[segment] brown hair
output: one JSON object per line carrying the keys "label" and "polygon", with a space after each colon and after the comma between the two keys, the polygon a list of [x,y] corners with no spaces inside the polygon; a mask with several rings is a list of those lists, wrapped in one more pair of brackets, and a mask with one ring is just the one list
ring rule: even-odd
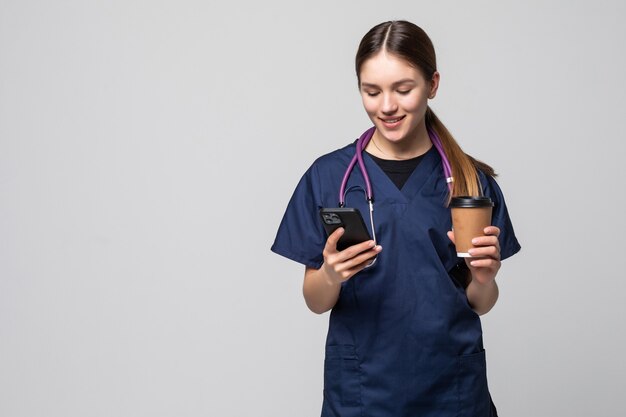
{"label": "brown hair", "polygon": [[[388,21],[380,24],[372,28],[362,39],[356,55],[355,64],[358,82],[360,87],[360,76],[361,68],[364,62],[383,49],[405,60],[412,66],[420,71],[426,80],[431,80],[436,70],[436,57],[434,47],[428,35],[419,27],[412,23],[405,21]],[[452,192],[449,197],[464,195],[482,195],[479,183],[477,169],[493,177],[497,176],[492,167],[464,153],[452,135],[429,106],[426,111],[425,120],[427,128],[433,129],[440,138],[444,151],[449,160],[452,170],[452,175],[454,179]]]}

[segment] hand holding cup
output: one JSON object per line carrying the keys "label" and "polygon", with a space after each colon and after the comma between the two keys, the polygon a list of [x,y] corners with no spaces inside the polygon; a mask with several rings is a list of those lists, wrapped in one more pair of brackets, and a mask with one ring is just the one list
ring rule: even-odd
{"label": "hand holding cup", "polygon": [[491,219],[493,203],[489,197],[476,197],[466,196],[453,198],[450,204],[452,215],[453,231],[448,232],[448,236],[456,246],[457,256],[464,258],[472,274],[472,278],[482,284],[493,281],[500,267],[500,248],[498,240],[500,229],[495,226],[491,226]]}

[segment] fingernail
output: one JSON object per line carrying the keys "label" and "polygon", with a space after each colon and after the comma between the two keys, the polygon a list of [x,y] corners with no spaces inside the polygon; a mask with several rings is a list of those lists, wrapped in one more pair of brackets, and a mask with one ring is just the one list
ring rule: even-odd
{"label": "fingernail", "polygon": [[471,240],[472,244],[477,244],[479,243],[479,239],[475,238]]}
{"label": "fingernail", "polygon": [[376,252],[377,251],[381,251],[382,250],[382,246],[378,245],[375,247]]}
{"label": "fingernail", "polygon": [[473,266],[476,266],[477,261],[472,261],[469,263]]}
{"label": "fingernail", "polygon": [[470,255],[473,255],[475,251],[474,249],[469,249],[468,252]]}

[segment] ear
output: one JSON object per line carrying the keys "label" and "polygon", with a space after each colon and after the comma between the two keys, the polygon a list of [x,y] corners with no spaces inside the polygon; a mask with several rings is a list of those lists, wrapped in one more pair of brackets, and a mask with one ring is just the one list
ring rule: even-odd
{"label": "ear", "polygon": [[433,99],[436,95],[437,90],[439,85],[440,77],[440,73],[436,70],[433,74],[432,78],[430,81],[430,89],[428,97],[429,99]]}

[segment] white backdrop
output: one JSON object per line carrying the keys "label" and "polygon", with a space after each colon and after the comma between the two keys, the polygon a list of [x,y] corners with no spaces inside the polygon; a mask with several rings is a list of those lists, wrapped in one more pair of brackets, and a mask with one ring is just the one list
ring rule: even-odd
{"label": "white backdrop", "polygon": [[444,1],[260,2],[154,1],[0,1],[0,416],[225,416],[284,417],[320,415],[323,349],[328,316],[309,313],[301,296],[303,267],[268,251],[288,200],[301,174],[316,157],[352,142],[369,125],[356,88],[353,60],[359,40],[371,26],[389,19],[409,19],[424,28],[435,43],[442,80],[433,108],[468,152],[496,167],[523,252],[505,262],[498,277],[501,293],[497,306],[483,318],[491,393],[502,417],[625,416],[623,399],[626,290],[621,239],[626,231],[624,212],[626,73],[626,3],[619,1]]}

